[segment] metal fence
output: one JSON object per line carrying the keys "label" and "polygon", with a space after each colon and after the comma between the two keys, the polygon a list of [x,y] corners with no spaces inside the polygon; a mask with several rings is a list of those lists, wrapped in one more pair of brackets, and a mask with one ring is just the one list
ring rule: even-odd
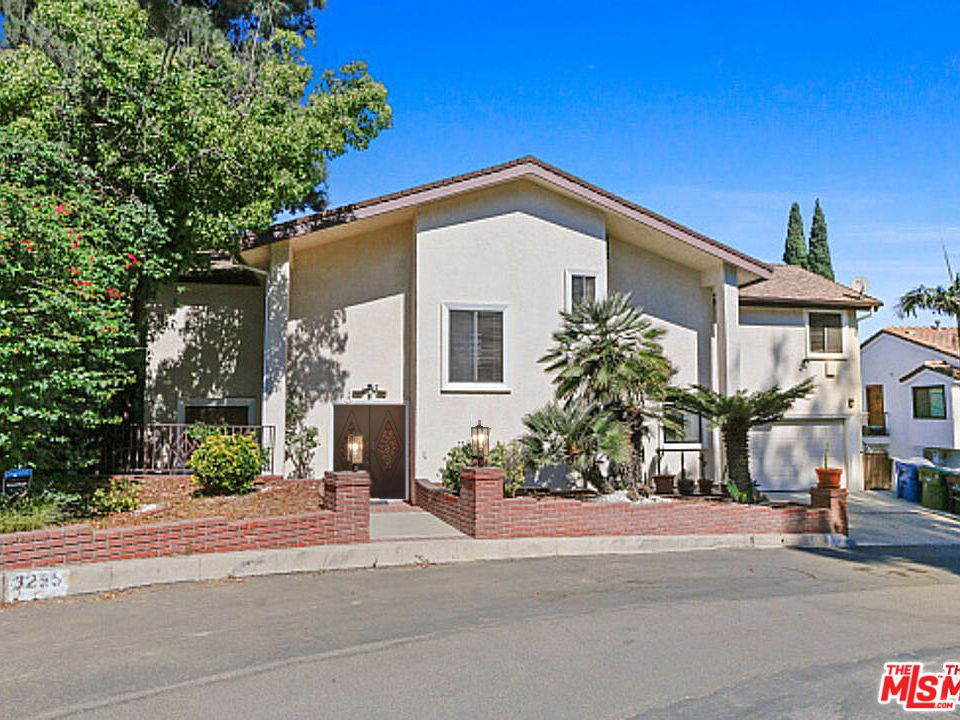
{"label": "metal fence", "polygon": [[[190,455],[200,445],[201,437],[195,425],[167,423],[128,425],[118,429],[115,439],[108,444],[105,461],[108,471],[114,473],[156,474],[186,474],[191,472],[188,466]],[[218,431],[230,434],[251,435],[263,449],[265,464],[264,473],[273,474],[273,454],[276,430],[275,426],[251,425],[226,425],[215,427]]]}

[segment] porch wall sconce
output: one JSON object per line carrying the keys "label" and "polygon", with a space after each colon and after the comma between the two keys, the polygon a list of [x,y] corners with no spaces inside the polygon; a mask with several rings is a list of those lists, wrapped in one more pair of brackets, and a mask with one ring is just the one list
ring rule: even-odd
{"label": "porch wall sconce", "polygon": [[347,460],[351,465],[354,472],[359,470],[363,463],[363,435],[352,433],[347,436],[346,450]]}
{"label": "porch wall sconce", "polygon": [[487,464],[487,458],[489,454],[489,448],[490,428],[485,426],[478,420],[477,425],[471,428],[471,447],[475,465],[482,467]]}

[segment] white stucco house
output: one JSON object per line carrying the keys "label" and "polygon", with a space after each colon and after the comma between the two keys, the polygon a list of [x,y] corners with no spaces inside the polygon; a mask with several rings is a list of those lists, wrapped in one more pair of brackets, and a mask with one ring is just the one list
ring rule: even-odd
{"label": "white stucco house", "polygon": [[960,420],[956,411],[960,402],[960,350],[956,328],[934,327],[885,327],[864,341],[861,348],[866,416],[863,441],[869,446],[885,450],[893,457],[907,458],[924,456],[952,466],[960,466]]}
{"label": "white stucco house", "polygon": [[[231,422],[275,427],[275,469],[282,467],[287,405],[297,403],[321,435],[314,470],[339,469],[347,463],[342,445],[350,428],[364,433],[375,497],[408,497],[415,477],[434,479],[446,453],[479,419],[492,428],[493,440],[508,440],[522,433],[522,416],[552,399],[552,383],[538,362],[559,323],[558,311],[581,297],[624,292],[666,331],[664,348],[678,369],[678,384],[702,383],[725,392],[791,385],[810,375],[817,379],[816,391],[782,423],[755,433],[752,446],[754,475],[763,489],[804,489],[815,483],[814,471],[829,440],[832,463],[842,467],[849,488],[861,487],[861,388],[858,320],[879,301],[794,267],[770,265],[533,158],[525,158],[277,225],[266,235],[249,239],[241,258],[250,267],[184,281],[181,293],[168,292],[155,305],[158,329],[150,347],[146,408],[150,422],[184,423],[211,414]],[[653,437],[650,470],[685,467],[690,475],[719,475],[722,461],[717,434],[692,417],[683,438]]]}

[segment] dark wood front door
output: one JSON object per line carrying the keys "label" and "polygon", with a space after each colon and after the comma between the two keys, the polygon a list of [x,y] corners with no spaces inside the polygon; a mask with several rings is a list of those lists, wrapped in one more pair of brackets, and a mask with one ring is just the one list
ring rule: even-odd
{"label": "dark wood front door", "polygon": [[406,463],[405,417],[404,406],[372,404],[368,405],[335,405],[334,410],[334,471],[351,470],[347,461],[346,446],[347,436],[352,433],[360,433],[364,439],[364,464],[361,468],[369,472],[371,480],[371,498],[401,499],[405,497]]}

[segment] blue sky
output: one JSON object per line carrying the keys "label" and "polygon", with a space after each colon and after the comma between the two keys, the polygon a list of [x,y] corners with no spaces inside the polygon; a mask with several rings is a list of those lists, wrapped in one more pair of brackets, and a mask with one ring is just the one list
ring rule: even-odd
{"label": "blue sky", "polygon": [[338,205],[531,154],[765,260],[780,261],[789,204],[799,200],[808,229],[816,196],[825,208],[835,269],[841,282],[863,275],[887,307],[862,325],[864,333],[899,321],[891,310],[899,294],[918,283],[937,284],[945,280],[940,239],[960,264],[960,3],[846,2],[840,3],[556,2],[355,2],[332,0],[319,16],[318,43],[307,54],[318,70],[362,58],[389,88],[395,124],[366,151],[335,160],[330,167],[330,200]]}

